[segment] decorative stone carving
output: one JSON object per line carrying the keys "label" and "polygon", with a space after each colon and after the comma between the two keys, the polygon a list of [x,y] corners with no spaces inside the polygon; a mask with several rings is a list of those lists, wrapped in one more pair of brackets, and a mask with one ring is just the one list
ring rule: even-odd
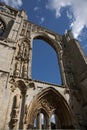
{"label": "decorative stone carving", "polygon": [[29,106],[25,105],[25,109],[24,118],[24,124],[27,124],[27,119],[28,107]]}
{"label": "decorative stone carving", "polygon": [[27,78],[27,63],[24,63],[23,65],[22,76],[26,78]]}
{"label": "decorative stone carving", "polygon": [[20,62],[18,60],[15,64],[15,68],[14,73],[15,76],[20,76]]}
{"label": "decorative stone carving", "polygon": [[9,9],[4,5],[5,6],[0,6],[0,10],[8,13],[11,13]]}
{"label": "decorative stone carving", "polygon": [[28,68],[29,62],[28,64],[29,60],[29,50],[30,52],[29,48],[29,44],[25,41],[24,41],[20,44],[18,44],[18,50],[16,58],[17,61],[15,65],[15,69],[14,72],[15,76],[21,76],[25,78],[28,78]]}
{"label": "decorative stone carving", "polygon": [[19,44],[18,45],[18,53],[16,57],[17,60],[21,59],[23,51],[23,46]]}
{"label": "decorative stone carving", "polygon": [[6,28],[5,24],[0,18],[0,36],[2,36]]}
{"label": "decorative stone carving", "polygon": [[29,60],[29,46],[25,46],[24,49],[24,61],[28,62]]}
{"label": "decorative stone carving", "polygon": [[20,60],[22,61],[29,61],[29,47],[28,43],[24,42],[21,43],[23,44],[18,44],[18,52],[16,58],[18,60],[22,59]]}
{"label": "decorative stone carving", "polygon": [[13,77],[9,82],[12,84],[10,88],[11,88],[12,92],[16,89],[17,86],[18,88],[18,82],[16,82],[16,81]]}
{"label": "decorative stone carving", "polygon": [[0,11],[5,12],[13,16],[16,16],[17,12],[18,11],[16,11],[12,9],[12,11],[9,7],[8,9],[4,4],[4,6],[0,6]]}
{"label": "decorative stone carving", "polygon": [[24,20],[23,27],[25,28],[27,24],[26,20],[25,22]]}
{"label": "decorative stone carving", "polygon": [[44,108],[49,112],[53,111],[54,110],[56,109],[51,105],[50,105],[46,99],[45,99],[41,101],[41,104],[43,108]]}
{"label": "decorative stone carving", "polygon": [[14,84],[13,86],[12,84],[11,87],[10,87],[12,92],[14,92],[15,88]]}
{"label": "decorative stone carving", "polygon": [[25,33],[25,29],[22,29],[21,32],[22,37]]}
{"label": "decorative stone carving", "polygon": [[34,91],[35,87],[35,84],[32,82],[31,82],[28,84],[29,88],[33,88]]}
{"label": "decorative stone carving", "polygon": [[19,108],[20,104],[20,95],[18,94],[17,93],[16,98],[15,108]]}
{"label": "decorative stone carving", "polygon": [[14,95],[13,102],[13,103],[11,115],[11,119],[9,125],[12,130],[16,125],[18,120],[19,111],[20,103],[20,95],[18,94],[17,93],[15,97]]}

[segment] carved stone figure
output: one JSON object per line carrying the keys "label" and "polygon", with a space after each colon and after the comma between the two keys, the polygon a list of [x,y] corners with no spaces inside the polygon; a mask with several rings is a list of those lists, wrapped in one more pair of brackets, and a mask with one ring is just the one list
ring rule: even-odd
{"label": "carved stone figure", "polygon": [[11,115],[11,119],[9,125],[12,130],[15,126],[16,128],[16,125],[18,121],[19,110],[20,104],[20,95],[18,93],[15,97],[14,95],[13,102],[13,103]]}
{"label": "carved stone figure", "polygon": [[48,102],[45,98],[44,101],[43,99],[41,103],[44,108],[49,112],[53,111],[54,109],[54,107],[48,103]]}
{"label": "carved stone figure", "polygon": [[25,109],[24,120],[24,124],[27,124],[27,117],[28,111],[28,107],[29,106],[25,105]]}
{"label": "carved stone figure", "polygon": [[20,61],[17,61],[15,64],[15,68],[14,73],[16,76],[20,76]]}
{"label": "carved stone figure", "polygon": [[19,108],[20,104],[20,95],[18,94],[16,94],[15,99],[16,97],[15,101],[16,103],[15,104],[15,108]]}
{"label": "carved stone figure", "polygon": [[27,63],[24,63],[22,69],[22,76],[26,78],[27,78],[28,75],[26,74],[28,74],[27,69],[28,71],[27,67]]}

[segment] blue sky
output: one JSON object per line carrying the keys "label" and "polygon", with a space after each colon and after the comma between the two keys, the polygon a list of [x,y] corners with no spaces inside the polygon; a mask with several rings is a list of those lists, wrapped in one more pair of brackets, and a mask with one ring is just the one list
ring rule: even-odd
{"label": "blue sky", "polygon": [[[67,30],[71,29],[74,36],[76,38],[79,40],[81,45],[84,50],[85,54],[87,54],[87,0],[0,0],[1,1],[6,3],[7,4],[19,9],[24,9],[28,15],[28,20],[29,20],[37,24],[47,28],[59,34],[64,34],[66,30]],[[59,84],[61,83],[58,66],[57,59],[56,55],[54,51],[49,45],[44,42],[40,40],[35,40],[33,43],[33,55],[32,76],[35,80],[36,79],[53,83]]]}

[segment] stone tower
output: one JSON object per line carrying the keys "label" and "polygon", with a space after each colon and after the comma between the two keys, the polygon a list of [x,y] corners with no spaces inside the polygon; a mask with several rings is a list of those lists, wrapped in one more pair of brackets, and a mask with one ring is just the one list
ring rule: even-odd
{"label": "stone tower", "polygon": [[[43,27],[37,25],[29,21],[28,21],[26,13],[23,10],[19,11],[1,3],[0,4],[0,130],[7,130],[12,129],[16,130],[21,129],[25,130],[30,129],[51,129],[74,129],[87,130],[87,60],[80,46],[78,40],[74,39],[70,31],[63,35],[63,36],[55,33]],[[39,81],[33,80],[31,76],[32,58],[32,43],[34,39],[41,39],[47,42],[55,51],[58,58],[58,61],[60,68],[62,83],[61,85],[57,85]],[[53,117],[54,122],[50,122],[52,117]]]}

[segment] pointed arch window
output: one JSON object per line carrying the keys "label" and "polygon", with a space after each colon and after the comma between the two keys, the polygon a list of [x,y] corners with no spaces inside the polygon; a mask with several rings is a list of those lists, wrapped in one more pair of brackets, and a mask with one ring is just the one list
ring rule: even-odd
{"label": "pointed arch window", "polygon": [[46,118],[43,112],[39,111],[34,119],[34,129],[45,129],[46,124],[45,119],[46,121],[45,117]]}
{"label": "pointed arch window", "polygon": [[50,117],[50,121],[51,129],[60,129],[61,128],[60,121],[57,115],[56,114],[52,114],[51,119]]}
{"label": "pointed arch window", "polygon": [[57,55],[53,48],[44,40],[42,39],[34,39],[33,42],[33,53],[32,68],[32,78],[38,80],[48,82],[50,83],[61,84],[61,78],[59,66],[58,61]]}

